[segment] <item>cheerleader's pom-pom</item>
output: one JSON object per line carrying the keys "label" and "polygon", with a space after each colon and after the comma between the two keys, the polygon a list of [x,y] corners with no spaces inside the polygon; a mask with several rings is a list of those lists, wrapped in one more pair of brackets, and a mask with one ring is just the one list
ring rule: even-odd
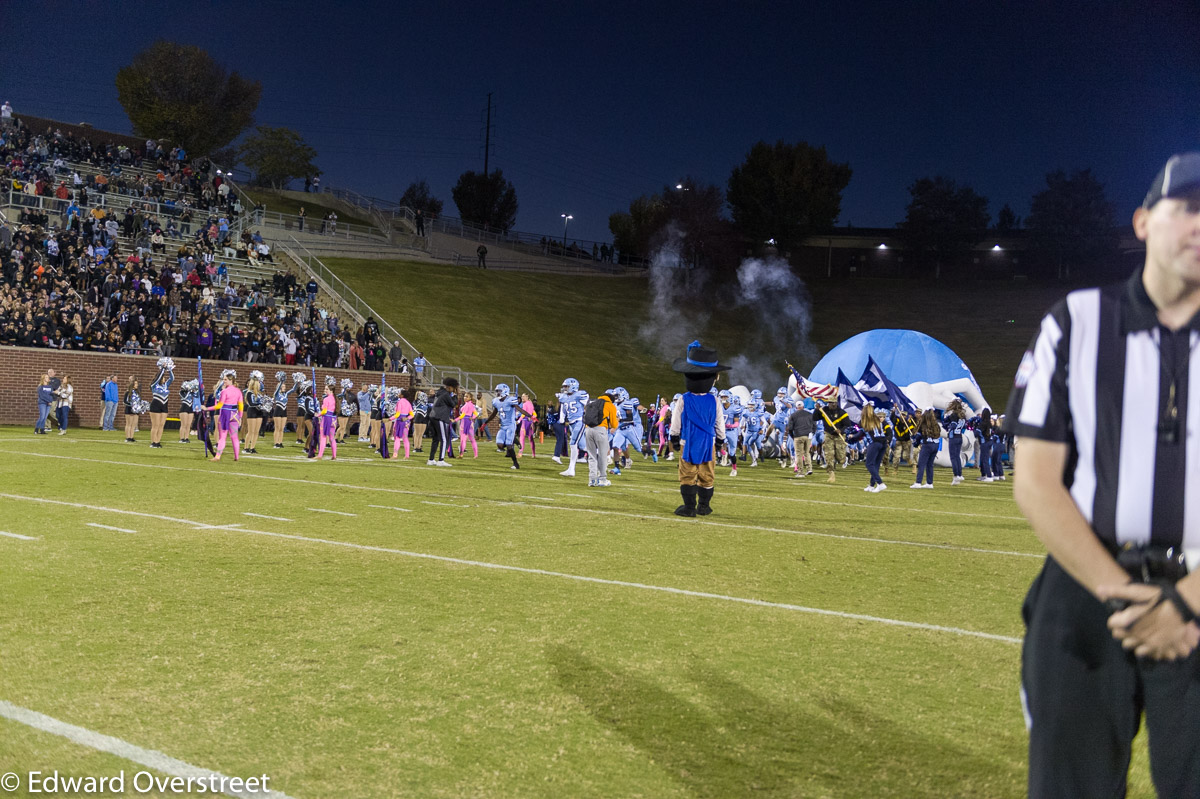
{"label": "cheerleader's pom-pom", "polygon": [[299,384],[305,381],[305,374],[302,372],[294,372],[292,375],[292,379],[294,383]]}
{"label": "cheerleader's pom-pom", "polygon": [[341,389],[348,389],[352,388],[353,384],[352,380],[347,378],[343,378],[340,383]]}
{"label": "cheerleader's pom-pom", "polygon": [[172,358],[168,357],[162,357],[158,359],[157,364],[158,368],[173,371],[175,367],[175,365]]}
{"label": "cheerleader's pom-pom", "polygon": [[277,371],[275,374],[275,379],[281,382],[286,379],[286,372],[282,371]]}
{"label": "cheerleader's pom-pom", "polygon": [[264,374],[259,370],[253,370],[250,374],[250,379],[253,380],[264,381]]}
{"label": "cheerleader's pom-pom", "polygon": [[327,375],[325,379],[325,386],[335,386],[337,383],[337,378],[333,375]]}

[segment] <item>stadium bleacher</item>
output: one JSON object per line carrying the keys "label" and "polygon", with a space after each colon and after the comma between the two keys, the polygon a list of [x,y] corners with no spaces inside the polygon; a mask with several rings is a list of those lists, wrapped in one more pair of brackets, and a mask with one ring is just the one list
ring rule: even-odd
{"label": "stadium bleacher", "polygon": [[[146,354],[201,355],[267,363],[307,361],[319,366],[342,365],[356,337],[372,357],[382,348],[371,325],[359,325],[357,331],[345,329],[321,299],[311,303],[300,278],[274,260],[268,246],[245,225],[249,215],[231,181],[204,158],[192,163],[179,149],[167,150],[148,140],[142,148],[121,144],[98,145],[73,131],[36,133],[17,124],[0,131],[0,178],[6,209],[0,233],[0,344]],[[360,365],[374,367],[375,356]]]}

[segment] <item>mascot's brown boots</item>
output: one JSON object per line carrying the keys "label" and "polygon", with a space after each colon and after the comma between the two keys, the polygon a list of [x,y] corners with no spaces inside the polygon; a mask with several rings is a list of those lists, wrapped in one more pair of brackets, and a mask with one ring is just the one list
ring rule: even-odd
{"label": "mascot's brown boots", "polygon": [[696,509],[697,515],[705,516],[712,513],[710,502],[714,492],[714,488],[706,488],[698,487],[698,505]]}
{"label": "mascot's brown boots", "polygon": [[680,485],[680,491],[684,504],[676,508],[675,514],[684,517],[695,517],[697,514],[697,501],[698,487],[691,485]]}

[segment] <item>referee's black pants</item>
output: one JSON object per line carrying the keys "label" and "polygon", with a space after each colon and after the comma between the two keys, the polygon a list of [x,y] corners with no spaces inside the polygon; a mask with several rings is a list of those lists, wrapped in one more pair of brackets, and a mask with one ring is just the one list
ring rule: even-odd
{"label": "referee's black pants", "polygon": [[1125,796],[1131,746],[1144,711],[1148,730],[1152,779],[1160,799],[1200,798],[1200,650],[1179,663],[1139,659],[1124,651],[1106,627],[1107,609],[1049,557],[1030,589],[1022,610],[1027,629],[1022,656],[1022,693],[1030,729],[1029,788],[1030,799],[1118,799]]}

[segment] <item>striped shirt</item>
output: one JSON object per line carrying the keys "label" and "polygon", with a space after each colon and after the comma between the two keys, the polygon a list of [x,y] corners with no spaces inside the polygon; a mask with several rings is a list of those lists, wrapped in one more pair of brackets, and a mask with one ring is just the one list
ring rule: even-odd
{"label": "striped shirt", "polygon": [[1075,505],[1103,541],[1200,548],[1200,314],[1174,333],[1157,321],[1157,310],[1144,288],[1141,268],[1126,283],[1072,292],[1047,313],[1017,372],[1008,408],[1008,427],[1015,435],[1068,444],[1068,458],[1063,478]]}

